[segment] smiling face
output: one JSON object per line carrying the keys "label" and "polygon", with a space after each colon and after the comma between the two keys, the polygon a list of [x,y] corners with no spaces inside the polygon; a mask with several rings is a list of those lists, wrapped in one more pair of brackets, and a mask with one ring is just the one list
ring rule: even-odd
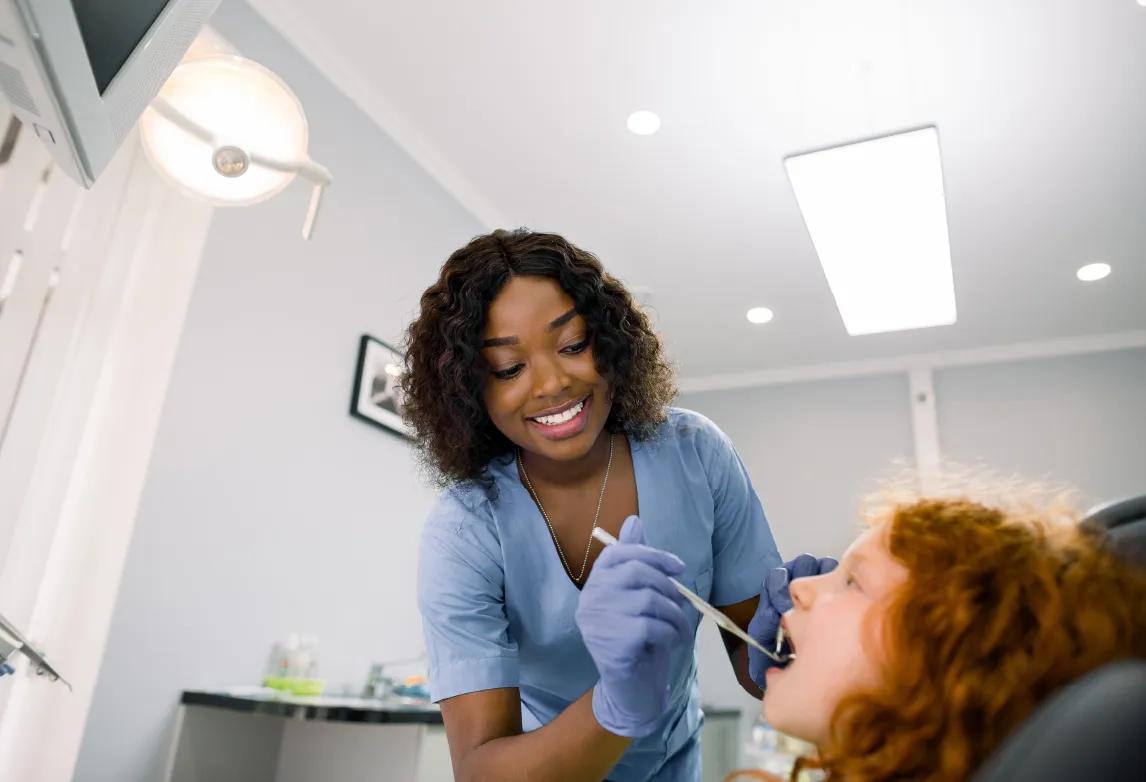
{"label": "smiling face", "polygon": [[907,580],[908,569],[891,555],[885,544],[886,526],[877,526],[863,532],[844,555],[838,568],[828,574],[792,581],[790,591],[794,607],[782,620],[797,657],[786,667],[769,669],[763,707],[764,718],[777,730],[825,747],[829,739],[832,714],[843,698],[858,691],[878,686],[885,651],[880,648],[881,628],[889,597]]}
{"label": "smiling face", "polygon": [[572,461],[586,456],[605,427],[611,408],[608,382],[597,370],[586,322],[576,311],[574,303],[556,281],[546,277],[520,276],[511,278],[489,305],[482,337],[484,359],[490,369],[482,396],[491,421],[509,440],[533,456],[558,461]]}

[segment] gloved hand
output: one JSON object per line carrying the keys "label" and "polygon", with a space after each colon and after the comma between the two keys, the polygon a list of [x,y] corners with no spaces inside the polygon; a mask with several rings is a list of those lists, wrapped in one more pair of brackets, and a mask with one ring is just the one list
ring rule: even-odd
{"label": "gloved hand", "polygon": [[668,704],[669,663],[673,649],[690,641],[691,633],[683,608],[684,600],[668,579],[682,572],[685,564],[673,554],[646,546],[640,519],[633,515],[625,521],[617,543],[606,548],[599,556],[582,591],[575,618],[585,644],[598,670],[599,680],[592,693],[593,714],[604,729],[621,736],[640,737],[651,733],[663,717]]}
{"label": "gloved hand", "polygon": [[[749,635],[768,649],[773,649],[782,614],[793,608],[789,590],[790,580],[829,573],[837,567],[838,561],[832,558],[815,558],[808,554],[802,554],[780,567],[773,568],[767,575],[762,586],[758,607],[747,629]],[[763,690],[766,685],[766,670],[777,663],[752,646],[748,646],[749,664],[749,673],[754,682]]]}

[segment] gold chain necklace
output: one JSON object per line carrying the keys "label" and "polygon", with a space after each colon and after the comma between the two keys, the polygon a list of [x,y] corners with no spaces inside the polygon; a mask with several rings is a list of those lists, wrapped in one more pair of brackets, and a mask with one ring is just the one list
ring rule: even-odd
{"label": "gold chain necklace", "polygon": [[592,531],[596,530],[613,458],[614,442],[613,436],[609,435],[609,455],[605,472],[600,491],[596,512],[593,519],[593,525],[586,548],[579,576],[575,577],[568,562],[549,517],[529,478],[523,462],[520,448],[517,452],[517,462],[529,492],[540,510],[550,532],[563,565],[569,576],[576,584],[580,584],[584,577],[593,540]]}

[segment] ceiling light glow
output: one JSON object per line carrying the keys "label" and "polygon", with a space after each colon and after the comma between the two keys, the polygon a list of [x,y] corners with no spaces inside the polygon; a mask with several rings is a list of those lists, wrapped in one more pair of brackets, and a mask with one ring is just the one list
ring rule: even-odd
{"label": "ceiling light glow", "polygon": [[746,317],[751,323],[758,324],[764,324],[770,322],[774,316],[774,312],[770,309],[766,307],[755,307],[748,310]]}
{"label": "ceiling light glow", "polygon": [[784,161],[795,195],[847,332],[853,336],[953,324],[957,320],[938,133],[934,126],[790,157]]}
{"label": "ceiling light glow", "polygon": [[639,110],[634,112],[628,117],[627,124],[629,130],[635,134],[640,135],[651,135],[659,130],[661,123],[659,116],[652,111],[644,110]]}
{"label": "ceiling light glow", "polygon": [[1108,263],[1097,262],[1084,265],[1078,269],[1077,274],[1078,279],[1085,282],[1090,282],[1103,279],[1111,273],[1111,267]]}

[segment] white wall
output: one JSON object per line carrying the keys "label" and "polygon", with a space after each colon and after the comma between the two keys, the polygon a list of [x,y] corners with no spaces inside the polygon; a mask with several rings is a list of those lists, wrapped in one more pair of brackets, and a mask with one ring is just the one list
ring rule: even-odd
{"label": "white wall", "polygon": [[855,512],[859,498],[874,487],[874,479],[896,459],[912,459],[913,449],[907,375],[888,375],[680,395],[679,404],[707,415],[730,436],[750,472],[784,559],[805,551],[836,556],[851,542],[857,528]]}
{"label": "white wall", "polygon": [[1135,349],[998,365],[958,367],[935,372],[935,388],[941,447],[946,458],[965,464],[985,463],[996,469],[1033,478],[1065,482],[1077,488],[1086,502],[1093,503],[1146,492],[1146,349]]}
{"label": "white wall", "polygon": [[75,778],[83,782],[159,779],[180,689],[258,682],[272,641],[296,630],[319,634],[322,670],[331,685],[363,683],[370,662],[409,656],[423,648],[413,589],[418,530],[434,494],[417,476],[409,447],[402,440],[347,415],[359,334],[365,332],[394,341],[415,310],[417,298],[449,252],[480,231],[481,226],[242,2],[225,0],[212,24],[245,54],[276,70],[298,94],[310,118],[312,155],[335,174],[312,243],[299,237],[308,191],[301,183],[263,206],[216,211],[175,366]]}
{"label": "white wall", "polygon": [[[1005,474],[1066,482],[1078,488],[1088,503],[1146,492],[1146,349],[1135,349],[993,364],[935,369],[934,380],[940,447],[944,459],[963,464],[981,464]],[[838,556],[855,535],[858,498],[875,487],[897,457],[913,458],[907,374],[880,376],[685,394],[678,403],[708,415],[730,435],[748,466],[785,559],[804,551]],[[741,706],[750,715],[757,706],[734,682],[716,631],[706,627],[701,634],[699,661],[702,692],[706,703]]]}

